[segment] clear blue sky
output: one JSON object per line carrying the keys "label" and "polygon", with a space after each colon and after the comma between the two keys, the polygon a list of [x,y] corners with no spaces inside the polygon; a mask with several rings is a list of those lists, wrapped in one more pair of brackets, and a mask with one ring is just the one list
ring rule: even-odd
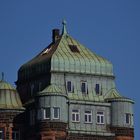
{"label": "clear blue sky", "polygon": [[139,140],[140,124],[140,112],[139,108],[140,104],[140,94],[139,90],[140,84],[140,26],[140,0],[71,0],[24,0],[0,0],[0,72],[5,71],[5,79],[12,84],[17,80],[17,71],[20,66],[24,63],[29,60],[50,43],[51,39],[51,30],[54,28],[62,28],[61,22],[64,17],[67,21],[67,27],[69,34],[96,53],[105,57],[109,59],[113,63],[114,67],[114,72],[116,76],[116,85],[118,89],[122,95],[127,96],[135,100],[135,140]]}

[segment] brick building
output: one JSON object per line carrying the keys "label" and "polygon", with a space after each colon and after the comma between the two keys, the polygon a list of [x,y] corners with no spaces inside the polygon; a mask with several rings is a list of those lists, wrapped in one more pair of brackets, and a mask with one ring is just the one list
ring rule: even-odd
{"label": "brick building", "polygon": [[[19,138],[25,140],[134,140],[133,111],[133,107],[134,101],[121,95],[116,88],[115,83],[115,77],[113,73],[113,66],[108,60],[92,52],[68,34],[66,28],[66,22],[63,20],[63,27],[61,35],[58,28],[52,31],[52,42],[40,53],[28,62],[21,66],[18,72],[18,78],[16,83],[18,92],[20,96],[23,106],[12,110],[15,117],[14,122],[12,118],[11,122],[15,123],[16,129],[21,134]],[[6,132],[7,128],[1,123],[0,135],[4,140],[7,136]],[[11,129],[9,138],[11,138],[14,131],[13,124]],[[7,108],[3,107],[0,111],[6,111],[8,114]],[[0,98],[2,97],[2,88],[0,88]],[[0,118],[4,119],[5,117],[1,114]],[[9,94],[9,88],[6,94]],[[9,125],[10,121],[5,123]],[[0,84],[4,83],[2,80]],[[0,105],[1,103],[2,99],[0,99]]]}

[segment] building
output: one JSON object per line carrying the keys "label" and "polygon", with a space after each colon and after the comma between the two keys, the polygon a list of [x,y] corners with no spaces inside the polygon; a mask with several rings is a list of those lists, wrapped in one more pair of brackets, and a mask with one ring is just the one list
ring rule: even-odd
{"label": "building", "polygon": [[[29,140],[134,140],[133,109],[134,101],[121,95],[117,90],[115,84],[115,77],[113,73],[113,66],[109,61],[91,51],[74,39],[67,33],[65,20],[63,23],[63,27],[61,35],[58,28],[52,31],[52,41],[48,47],[46,48],[31,60],[20,67],[18,71],[18,78],[16,83],[18,92],[23,105],[22,110],[20,115],[22,119],[18,118],[16,122],[20,122],[18,130],[21,131],[20,139]],[[0,97],[2,92],[0,88]],[[2,110],[7,109],[3,107]],[[25,108],[23,113],[23,107]]]}

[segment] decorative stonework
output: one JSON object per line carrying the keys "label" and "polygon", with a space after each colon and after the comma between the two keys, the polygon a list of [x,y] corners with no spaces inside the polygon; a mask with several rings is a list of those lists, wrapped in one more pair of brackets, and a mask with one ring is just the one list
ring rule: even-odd
{"label": "decorative stonework", "polygon": [[116,140],[114,136],[99,136],[95,135],[97,136],[93,135],[79,134],[69,134],[69,137],[68,135],[67,140]]}
{"label": "decorative stonework", "polygon": [[40,123],[39,123],[37,127],[39,130],[40,131],[51,131],[49,130],[54,131],[62,131],[66,132],[66,130],[67,124],[62,122],[42,122]]}

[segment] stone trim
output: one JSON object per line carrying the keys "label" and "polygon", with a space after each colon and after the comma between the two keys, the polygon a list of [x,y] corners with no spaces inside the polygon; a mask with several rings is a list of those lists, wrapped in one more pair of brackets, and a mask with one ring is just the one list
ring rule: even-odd
{"label": "stone trim", "polygon": [[115,140],[115,136],[102,136],[92,135],[82,134],[78,134],[70,133],[67,138],[66,140]]}

